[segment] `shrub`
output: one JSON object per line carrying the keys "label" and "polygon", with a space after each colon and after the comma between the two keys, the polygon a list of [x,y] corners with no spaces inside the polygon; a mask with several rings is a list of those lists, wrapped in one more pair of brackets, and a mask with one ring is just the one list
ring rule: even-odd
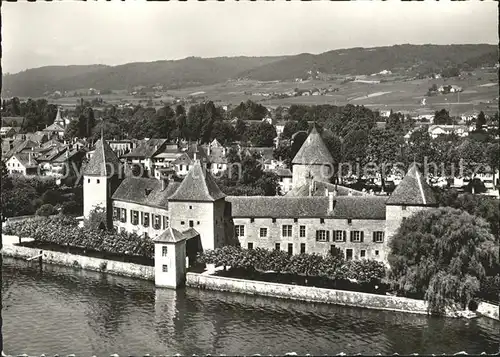
{"label": "shrub", "polygon": [[82,214],[83,210],[83,209],[82,205],[75,201],[71,200],[63,203],[61,209],[61,213],[67,215],[77,215]]}
{"label": "shrub", "polygon": [[62,203],[62,196],[60,192],[56,190],[47,190],[42,194],[41,199],[43,204],[47,204],[56,205]]}
{"label": "shrub", "polygon": [[51,215],[55,213],[55,209],[53,205],[51,204],[44,204],[36,211],[36,215],[39,216],[44,216],[46,217]]}

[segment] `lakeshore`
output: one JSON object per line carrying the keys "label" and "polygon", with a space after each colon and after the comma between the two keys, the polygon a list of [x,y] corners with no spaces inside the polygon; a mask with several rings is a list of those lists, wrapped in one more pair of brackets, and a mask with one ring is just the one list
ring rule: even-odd
{"label": "lakeshore", "polygon": [[[427,315],[427,305],[426,301],[394,296],[380,295],[351,291],[347,291],[273,283],[249,280],[229,278],[210,275],[208,271],[201,274],[189,272],[186,276],[186,286],[195,288],[252,295],[256,295],[318,303],[347,306],[361,308],[402,312],[423,315]],[[3,236],[2,255],[10,257],[25,260],[42,254],[42,264],[52,264],[143,280],[154,281],[154,267],[83,256],[33,248],[16,245],[19,240],[17,236]],[[498,306],[484,302],[479,302],[477,314],[499,321]],[[476,317],[476,313],[469,311],[460,311],[448,309],[446,313],[446,317]],[[22,239],[27,242],[31,239]]]}

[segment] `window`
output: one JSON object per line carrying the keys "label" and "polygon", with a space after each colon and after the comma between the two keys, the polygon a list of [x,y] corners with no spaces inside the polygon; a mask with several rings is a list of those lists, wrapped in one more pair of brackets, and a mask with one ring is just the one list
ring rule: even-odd
{"label": "window", "polygon": [[276,243],[275,246],[275,250],[280,250],[280,243]]}
{"label": "window", "polygon": [[260,228],[259,232],[259,236],[262,238],[268,237],[267,236],[267,228]]}
{"label": "window", "polygon": [[244,225],[235,225],[235,233],[237,237],[244,237],[245,235],[245,229]]}
{"label": "window", "polygon": [[150,214],[145,212],[141,212],[143,215],[143,225],[144,227],[148,227],[149,225]]}
{"label": "window", "polygon": [[329,241],[329,233],[331,232],[324,230],[317,230],[316,233],[316,241],[322,242],[326,242]]}
{"label": "window", "polygon": [[294,218],[294,223],[297,223],[298,222],[298,218]]}
{"label": "window", "polygon": [[330,253],[331,255],[335,255],[335,254],[337,250],[336,246],[335,245],[331,245],[330,248]]}
{"label": "window", "polygon": [[192,206],[189,206],[189,209],[192,209]]}
{"label": "window", "polygon": [[321,224],[324,224],[325,222],[323,218],[321,218],[320,221]]}
{"label": "window", "polygon": [[306,252],[306,245],[305,243],[301,243],[300,246],[300,253],[302,254]]}
{"label": "window", "polygon": [[191,220],[189,222],[189,227],[194,227],[194,222],[195,221]]}
{"label": "window", "polygon": [[352,224],[352,219],[347,219],[347,222],[349,225]]}
{"label": "window", "polygon": [[98,185],[100,182],[100,180],[98,179],[96,181]]}
{"label": "window", "polygon": [[375,250],[375,256],[379,256],[379,250]]}
{"label": "window", "polygon": [[166,246],[162,246],[162,256],[165,257],[168,255],[168,247]]}
{"label": "window", "polygon": [[113,220],[117,220],[121,217],[119,217],[119,213],[120,209],[115,207],[113,209]]}
{"label": "window", "polygon": [[346,260],[352,260],[353,256],[353,250],[351,249],[346,249]]}
{"label": "window", "polygon": [[407,207],[408,206],[404,205],[402,206],[402,210],[406,211]]}
{"label": "window", "polygon": [[288,243],[288,254],[291,255],[293,254],[293,245],[292,243]]}
{"label": "window", "polygon": [[360,255],[361,258],[366,257],[366,250],[361,250]]}
{"label": "window", "polygon": [[382,243],[384,240],[384,232],[382,231],[377,231],[373,232],[373,242],[380,243]]}
{"label": "window", "polygon": [[182,171],[183,171],[183,165],[181,165],[183,164],[179,165],[179,170]]}
{"label": "window", "polygon": [[88,179],[88,183],[90,183],[90,181],[92,180]]}
{"label": "window", "polygon": [[167,271],[168,273],[168,266],[166,265],[162,265],[162,272],[166,273]]}
{"label": "window", "polygon": [[306,226],[302,225],[299,228],[299,236],[302,238],[306,237]]}
{"label": "window", "polygon": [[292,225],[283,225],[282,228],[282,236],[285,237],[292,237]]}
{"label": "window", "polygon": [[161,216],[159,215],[153,215],[153,228],[157,230],[159,230],[161,226],[160,222]]}
{"label": "window", "polygon": [[138,211],[134,211],[136,210],[132,211],[131,212],[131,223],[134,225],[138,225],[139,221],[138,223]]}
{"label": "window", "polygon": [[167,229],[169,226],[169,220],[168,216],[163,216],[163,229]]}
{"label": "window", "polygon": [[[197,221],[197,225],[200,225],[200,221]],[[216,222],[217,224],[217,219]]]}
{"label": "window", "polygon": [[144,232],[144,237],[146,240],[149,236],[147,232]]}
{"label": "window", "polygon": [[335,241],[338,242],[345,242],[346,240],[346,232],[341,230],[336,230],[334,231]]}
{"label": "window", "polygon": [[350,234],[350,241],[353,242],[363,242],[364,234],[364,232],[362,231],[351,231]]}
{"label": "window", "polygon": [[184,225],[186,223],[183,221],[181,221],[181,225]]}
{"label": "window", "polygon": [[250,243],[248,243],[248,248],[249,250],[253,249],[253,243],[248,242]]}
{"label": "window", "polygon": [[120,221],[124,223],[126,222],[127,212],[127,210],[123,208],[122,210],[121,208],[121,214]]}
{"label": "window", "polygon": [[272,218],[272,223],[276,223],[276,218]]}
{"label": "window", "polygon": [[254,218],[250,218],[250,223],[254,223]]}
{"label": "window", "polygon": [[405,221],[407,217],[403,217],[402,220]]}

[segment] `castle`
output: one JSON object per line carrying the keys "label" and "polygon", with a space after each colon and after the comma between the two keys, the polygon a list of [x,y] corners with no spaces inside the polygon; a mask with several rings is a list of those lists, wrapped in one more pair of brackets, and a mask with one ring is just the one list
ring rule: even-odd
{"label": "castle", "polygon": [[[346,259],[359,259],[368,258],[387,262],[388,242],[403,220],[414,213],[437,205],[436,198],[415,164],[411,166],[406,175],[391,196],[373,196],[328,183],[325,174],[325,167],[333,168],[333,160],[319,133],[314,127],[292,162],[293,180],[293,189],[284,196],[226,196],[219,188],[210,173],[197,161],[180,183],[170,174],[157,178],[124,176],[119,159],[104,139],[98,141],[93,155],[84,170],[84,216],[88,217],[92,209],[99,206],[105,209],[107,224],[117,230],[152,237],[155,242],[155,268],[158,275],[157,284],[174,287],[181,283],[186,256],[192,256],[194,249],[214,249],[238,241],[241,247],[250,249],[259,247],[286,251],[290,254],[307,253],[327,254],[334,248],[340,248]],[[196,237],[198,241],[190,254],[189,241]]]}

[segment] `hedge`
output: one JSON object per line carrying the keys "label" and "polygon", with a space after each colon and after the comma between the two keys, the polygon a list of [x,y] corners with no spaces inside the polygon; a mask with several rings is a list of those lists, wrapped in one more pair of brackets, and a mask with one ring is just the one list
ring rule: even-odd
{"label": "hedge", "polygon": [[209,250],[198,255],[198,262],[206,264],[211,264],[239,269],[265,271],[274,271],[278,273],[311,276],[319,276],[335,280],[350,279],[354,279],[361,283],[377,283],[385,278],[386,272],[384,264],[378,261],[370,260],[345,261],[341,254],[323,256],[315,253],[311,254],[304,253],[297,255],[290,255],[286,252],[277,250],[268,250],[260,248],[252,249],[244,249],[232,246],[226,246],[213,250]]}
{"label": "hedge", "polygon": [[149,238],[141,237],[135,234],[117,233],[110,231],[98,230],[94,230],[87,228],[79,228],[78,223],[74,218],[62,215],[48,217],[39,217],[21,222],[13,223],[9,223],[3,230],[3,234],[32,238],[36,241],[64,246],[76,247],[114,254],[140,256],[151,259],[154,259],[154,242]]}

